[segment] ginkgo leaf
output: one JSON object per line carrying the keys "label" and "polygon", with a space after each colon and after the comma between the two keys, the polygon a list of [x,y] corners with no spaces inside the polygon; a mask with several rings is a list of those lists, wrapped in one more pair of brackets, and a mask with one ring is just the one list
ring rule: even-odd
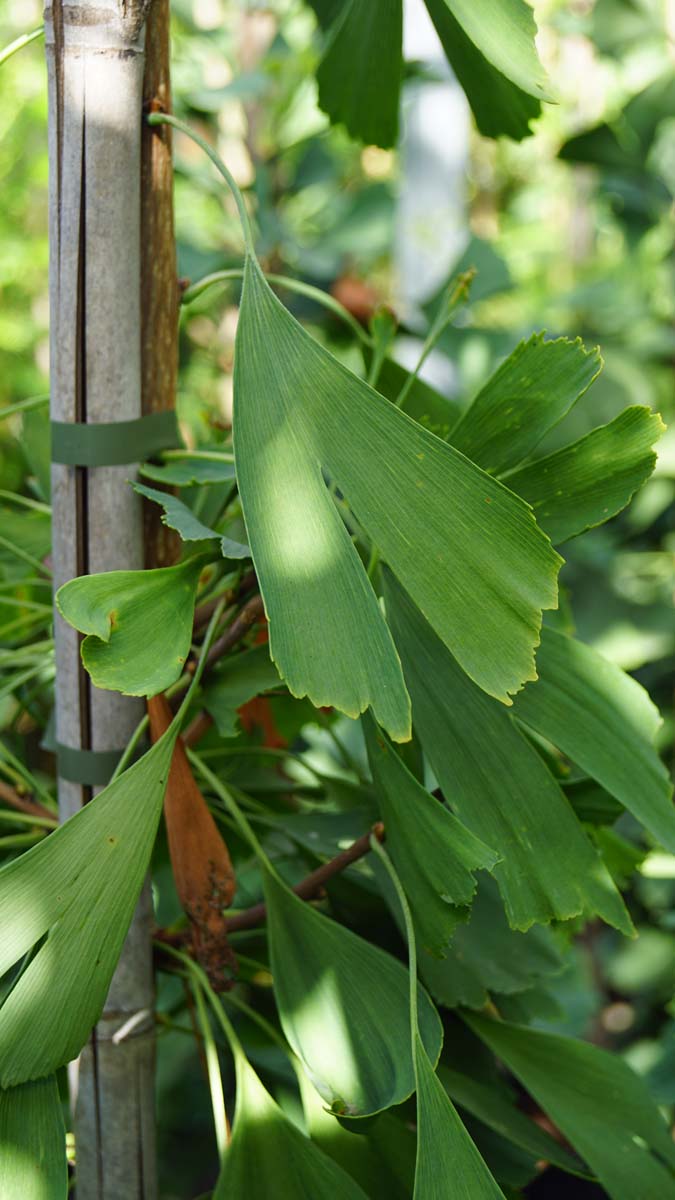
{"label": "ginkgo leaf", "polygon": [[0,870],[0,975],[25,963],[0,1009],[0,1087],[8,1087],[48,1074],[77,1055],[101,1011],[148,865],[161,810],[177,728],[173,725],[149,752],[47,838]]}
{"label": "ginkgo leaf", "polygon": [[273,1197],[277,1200],[367,1200],[366,1195],[354,1180],[291,1123],[267,1091],[240,1049],[236,1048],[234,1053],[236,1076],[236,1108],[231,1142],[225,1153],[220,1174],[213,1195],[213,1200],[243,1200],[247,1197]]}
{"label": "ginkgo leaf", "polygon": [[223,558],[238,559],[250,557],[250,550],[247,545],[237,542],[203,524],[185,504],[170,493],[162,492],[139,483],[132,483],[133,490],[163,507],[162,523],[178,532],[183,541],[197,541],[207,539],[218,539]]}
{"label": "ginkgo leaf", "polygon": [[248,257],[245,275],[235,359],[234,443],[240,492],[251,548],[270,625],[270,652],[293,695],[308,695],[316,706],[334,706],[354,718],[367,708],[395,741],[410,737],[409,703],[396,650],[363,566],[324,481],[322,467],[353,508],[357,518],[464,669],[483,688],[503,701],[534,676],[534,648],[538,641],[542,609],[556,605],[556,575],[560,561],[524,503],[357,378],[308,335],[273,295],[256,263]]}
{"label": "ginkgo leaf", "polygon": [[672,1200],[675,1196],[675,1147],[668,1129],[644,1083],[619,1056],[580,1041],[468,1013],[463,1016],[468,1025],[508,1067],[533,1096],[561,1132],[589,1164],[612,1200]]}
{"label": "ginkgo leaf", "polygon": [[519,140],[531,135],[530,122],[541,114],[540,102],[497,70],[470,38],[456,19],[447,0],[424,0],[448,60],[469,102],[479,130],[485,136],[496,138],[503,135]]}
{"label": "ginkgo leaf", "polygon": [[626,506],[633,495],[652,474],[657,457],[652,448],[665,429],[659,415],[644,407],[634,406],[626,409],[608,424],[595,429],[579,440],[510,474],[504,482],[531,504],[539,523],[554,543],[558,544],[608,520]]}
{"label": "ginkgo leaf", "polygon": [[482,876],[472,905],[468,923],[458,928],[444,960],[439,961],[422,952],[419,957],[420,975],[435,1000],[449,1008],[465,1005],[479,1010],[489,1002],[490,993],[515,994],[561,972],[564,963],[550,930],[535,924],[526,932],[518,932],[509,927],[498,889],[493,879]]}
{"label": "ginkgo leaf", "polygon": [[509,1090],[503,1085],[489,1084],[464,1073],[439,1064],[438,1075],[446,1091],[456,1105],[538,1160],[554,1164],[571,1173],[587,1176],[588,1172],[583,1163],[565,1149],[530,1117],[517,1107],[514,1094],[509,1100]]}
{"label": "ginkgo leaf", "polygon": [[270,657],[268,645],[262,644],[233,656],[227,656],[209,678],[209,684],[204,690],[203,699],[204,707],[213,718],[221,737],[231,737],[236,735],[238,722],[237,710],[250,699],[274,688],[283,687],[278,672]]}
{"label": "ginkgo leaf", "polygon": [[536,27],[532,8],[523,0],[444,0],[448,7],[467,35],[489,63],[526,93],[544,100],[552,98],[548,90],[546,77],[535,48]]}
{"label": "ginkgo leaf", "polygon": [[632,933],[631,920],[604,864],[584,832],[564,794],[539,755],[517,727],[509,713],[472,683],[389,572],[386,576],[387,610],[402,658],[413,703],[415,726],[446,800],[461,821],[488,845],[498,848],[501,858],[493,872],[503,896],[509,921],[515,929],[527,929],[532,923],[568,918],[583,912],[596,913],[624,932]]}
{"label": "ginkgo leaf", "polygon": [[[303,1064],[315,1088],[335,1112],[353,1117],[364,1117],[401,1102],[414,1091],[414,1070],[411,1053],[408,1001],[408,973],[396,959],[300,900],[265,868],[263,878],[268,917],[267,927],[275,996],[284,1033]],[[443,1039],[439,1017],[425,991],[419,987],[421,1037],[433,1062],[437,1061]]]}
{"label": "ginkgo leaf", "polygon": [[496,1182],[463,1124],[447,1093],[435,1072],[418,1035],[415,1040],[417,1109],[417,1157],[413,1200],[504,1200],[503,1192]]}
{"label": "ginkgo leaf", "polygon": [[205,449],[196,453],[193,457],[186,453],[185,457],[159,465],[151,463],[141,464],[140,474],[145,478],[171,486],[181,487],[199,485],[225,483],[234,483],[236,477],[233,460],[215,450],[210,452]]}
{"label": "ginkgo leaf", "polygon": [[476,890],[475,871],[481,868],[489,869],[494,866],[499,856],[487,847],[457,820],[446,807],[432,797],[411,774],[371,718],[362,718],[371,770],[386,831],[387,849],[408,897],[420,944],[431,953],[440,957],[446,954],[449,940],[459,923],[468,918],[468,909]]}
{"label": "ginkgo leaf", "polygon": [[99,688],[119,691],[126,695],[155,695],[173,684],[182,673],[190,648],[196,590],[206,559],[200,556],[171,567],[140,571],[119,571],[78,577],[63,585],[56,594],[56,607],[67,622],[86,636],[81,647],[82,660],[94,683]]}
{"label": "ginkgo leaf", "polygon": [[68,1190],[65,1131],[59,1094],[55,1077],[52,1073],[47,1078],[25,1083],[7,1090],[0,1090],[0,1176],[2,1200],[67,1200]]}
{"label": "ginkgo leaf", "polygon": [[450,443],[485,470],[498,474],[516,466],[533,451],[546,432],[559,421],[585,392],[601,370],[602,362],[597,350],[587,352],[579,339],[572,341],[562,338],[546,341],[542,332],[522,341],[486,383],[450,433]]}
{"label": "ginkgo leaf", "polygon": [[402,0],[344,0],[328,33],[327,45],[317,72],[320,108],[336,123],[342,123],[354,138],[386,148],[393,146],[397,140],[400,91],[403,69],[402,44]]}
{"label": "ginkgo leaf", "polygon": [[668,772],[653,746],[662,718],[646,691],[635,680],[584,643],[546,627],[542,632],[542,642],[538,654],[539,680],[527,687],[518,699],[514,712],[518,719],[550,741],[616,798],[668,849],[675,853],[675,811],[672,800],[673,789]]}

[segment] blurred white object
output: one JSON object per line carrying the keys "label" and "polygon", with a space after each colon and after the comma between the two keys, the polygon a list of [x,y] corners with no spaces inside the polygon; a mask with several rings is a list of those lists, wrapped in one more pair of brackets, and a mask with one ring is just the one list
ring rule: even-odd
{"label": "blurred white object", "polygon": [[439,82],[410,82],[404,89],[402,113],[404,134],[401,148],[400,187],[395,236],[395,260],[397,279],[397,305],[404,319],[413,325],[418,322],[420,305],[440,287],[468,241],[466,189],[470,122],[469,108],[463,92],[451,72],[423,0],[404,0],[404,54],[406,59],[425,63],[441,78]]}

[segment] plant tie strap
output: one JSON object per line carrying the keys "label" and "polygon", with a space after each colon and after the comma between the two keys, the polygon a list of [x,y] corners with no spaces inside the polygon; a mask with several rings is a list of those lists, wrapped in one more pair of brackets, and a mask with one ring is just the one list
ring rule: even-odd
{"label": "plant tie strap", "polygon": [[[59,777],[86,786],[104,786],[108,784],[124,751],[125,748],[101,751],[71,747],[57,741],[56,748]],[[144,751],[142,745],[136,748],[135,758]]]}
{"label": "plant tie strap", "polygon": [[132,420],[106,423],[90,423],[51,421],[51,457],[53,462],[70,466],[91,467],[115,466],[144,461],[156,455],[159,451],[180,445],[180,439],[174,410],[167,410],[148,414]]}

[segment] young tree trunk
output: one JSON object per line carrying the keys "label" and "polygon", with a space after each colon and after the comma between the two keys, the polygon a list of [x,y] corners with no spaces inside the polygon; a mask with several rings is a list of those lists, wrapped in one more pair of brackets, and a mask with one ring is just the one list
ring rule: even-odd
{"label": "young tree trunk", "polygon": [[[146,0],[55,0],[45,12],[49,81],[51,374],[51,420],[87,425],[136,419],[141,415],[144,384],[142,341],[147,355],[152,316],[141,331],[141,156]],[[153,991],[150,894],[147,887],[134,919],[101,1019],[70,1078],[76,1139],[78,1200],[153,1200],[155,1194]],[[54,462],[52,472],[54,587],[77,575],[145,565],[141,505],[127,482],[134,469],[128,465],[64,465]],[[59,752],[59,804],[64,819],[88,801],[104,780],[107,764],[99,753],[120,751],[143,713],[142,702],[94,688],[80,663],[78,636],[56,615],[56,723]],[[174,403],[170,383],[162,393],[167,407]],[[143,309],[153,312],[144,293]]]}

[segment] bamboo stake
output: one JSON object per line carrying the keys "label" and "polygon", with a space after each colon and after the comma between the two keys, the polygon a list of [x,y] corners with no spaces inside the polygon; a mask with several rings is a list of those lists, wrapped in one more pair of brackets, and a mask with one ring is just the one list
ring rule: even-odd
{"label": "bamboo stake", "polygon": [[[140,155],[143,61],[143,26],[148,0],[55,0],[45,13],[49,83],[51,378],[51,417],[60,421],[94,423],[137,418],[141,412],[140,264]],[[153,1103],[153,989],[150,949],[150,906],[147,891],[134,919],[101,1020],[71,1076],[76,1139],[78,1200],[154,1200],[156,1193]],[[139,501],[125,481],[134,473],[128,466],[88,468],[52,465],[54,587],[76,575],[143,566],[143,539]],[[57,739],[73,748],[112,750],[124,746],[142,713],[140,702],[93,688],[80,663],[77,635],[55,616]],[[89,800],[93,789],[60,778],[59,801],[63,819]]]}

